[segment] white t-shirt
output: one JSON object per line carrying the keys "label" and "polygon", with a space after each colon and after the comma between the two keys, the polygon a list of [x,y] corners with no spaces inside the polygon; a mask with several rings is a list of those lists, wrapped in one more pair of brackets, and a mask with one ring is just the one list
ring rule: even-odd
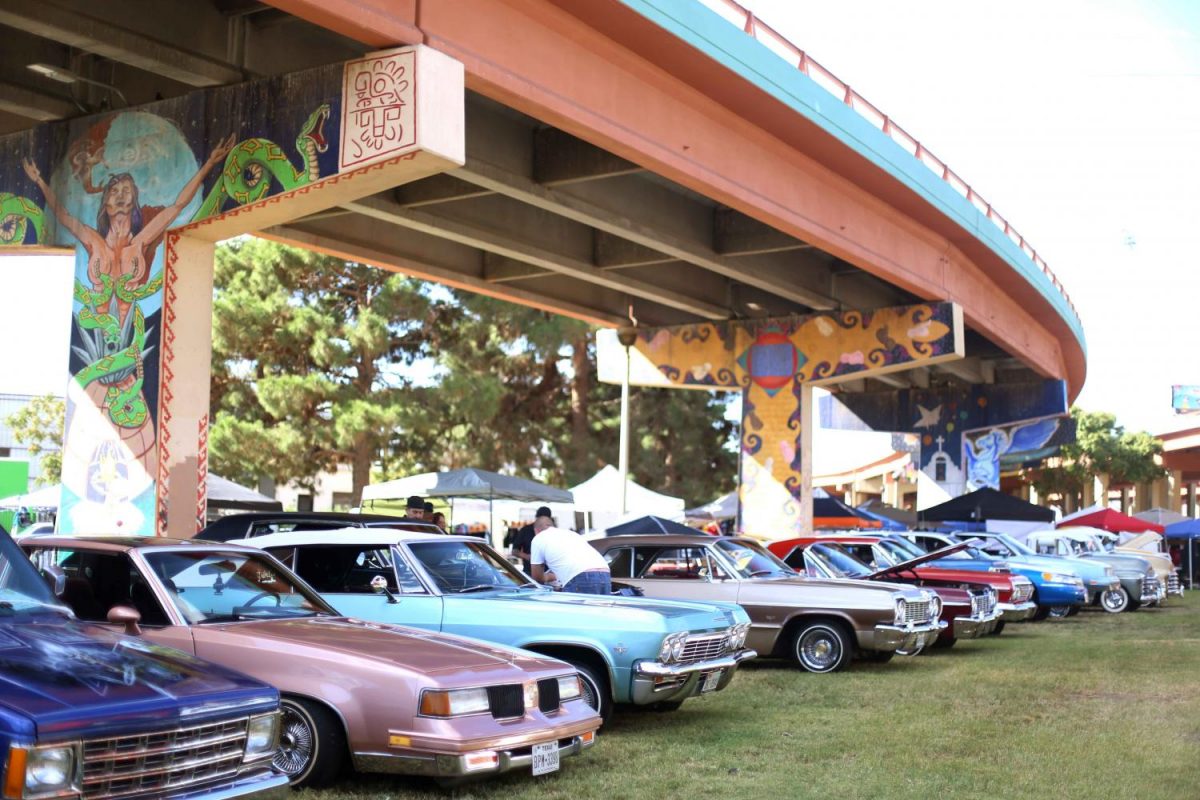
{"label": "white t-shirt", "polygon": [[565,585],[572,579],[582,572],[595,569],[609,570],[605,558],[581,536],[575,532],[555,527],[550,527],[535,535],[531,549],[531,564],[544,566],[555,575],[559,582]]}

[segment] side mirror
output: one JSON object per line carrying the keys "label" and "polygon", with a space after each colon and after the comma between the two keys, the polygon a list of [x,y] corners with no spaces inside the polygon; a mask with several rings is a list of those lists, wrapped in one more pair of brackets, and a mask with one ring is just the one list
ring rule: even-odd
{"label": "side mirror", "polygon": [[66,579],[66,575],[62,568],[56,565],[50,565],[42,568],[41,573],[55,596],[61,599],[65,593]]}
{"label": "side mirror", "polygon": [[370,580],[370,585],[374,593],[379,594],[386,594],[389,605],[398,603],[395,595],[388,589],[386,577],[377,575]]}
{"label": "side mirror", "polygon": [[142,631],[139,625],[140,619],[140,613],[135,609],[129,606],[118,605],[113,607],[108,611],[107,618],[109,623],[117,625],[124,625],[124,634],[135,636],[141,635]]}

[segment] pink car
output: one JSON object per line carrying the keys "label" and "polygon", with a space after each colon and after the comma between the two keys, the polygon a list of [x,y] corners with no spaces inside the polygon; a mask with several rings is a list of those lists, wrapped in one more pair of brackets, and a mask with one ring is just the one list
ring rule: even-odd
{"label": "pink car", "polygon": [[62,588],[61,598],[81,619],[120,627],[153,643],[174,647],[254,676],[280,688],[282,716],[281,739],[273,762],[296,786],[321,784],[334,778],[348,761],[362,771],[427,775],[444,782],[523,768],[537,774],[558,770],[560,757],[577,754],[592,744],[601,719],[583,700],[578,672],[563,662],[528,652],[464,638],[344,618],[276,560],[258,550],[232,545],[141,537],[119,538],[33,537],[20,543],[36,564]]}

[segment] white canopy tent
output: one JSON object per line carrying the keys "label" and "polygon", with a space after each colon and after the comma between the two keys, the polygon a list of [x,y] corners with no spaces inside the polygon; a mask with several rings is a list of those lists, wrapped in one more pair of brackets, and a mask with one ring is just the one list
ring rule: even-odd
{"label": "white canopy tent", "polygon": [[58,509],[60,502],[61,484],[54,484],[28,493],[0,498],[0,509],[7,510],[15,510],[23,508],[34,509]]}
{"label": "white canopy tent", "polygon": [[621,514],[620,503],[621,477],[618,469],[611,465],[606,465],[589,479],[571,488],[575,511],[586,515],[585,529],[606,529],[624,520],[651,515],[682,522],[685,506],[685,500],[656,492],[629,480],[626,489],[627,512]]}

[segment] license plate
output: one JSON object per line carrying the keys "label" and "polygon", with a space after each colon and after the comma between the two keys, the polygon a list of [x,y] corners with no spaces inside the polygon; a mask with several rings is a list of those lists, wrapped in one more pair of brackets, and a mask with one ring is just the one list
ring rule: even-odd
{"label": "license plate", "polygon": [[536,776],[557,771],[561,765],[557,741],[532,745],[532,775]]}
{"label": "license plate", "polygon": [[716,690],[722,674],[721,670],[706,674],[701,687],[701,693],[707,693]]}

